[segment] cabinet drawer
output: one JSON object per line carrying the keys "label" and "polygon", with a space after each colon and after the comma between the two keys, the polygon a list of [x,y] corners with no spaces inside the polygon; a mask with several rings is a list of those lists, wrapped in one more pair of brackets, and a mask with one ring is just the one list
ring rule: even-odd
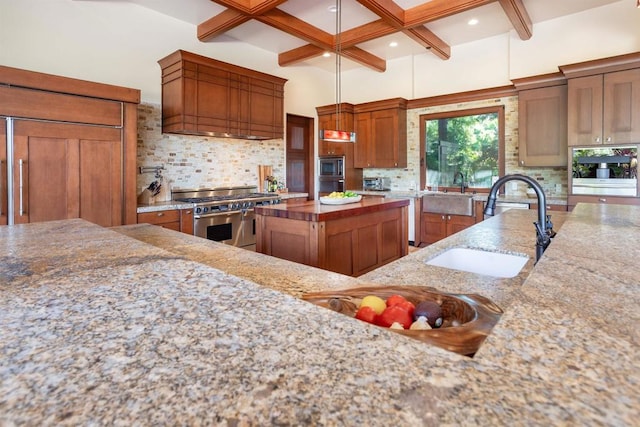
{"label": "cabinet drawer", "polygon": [[576,204],[581,203],[613,204],[626,205],[640,205],[640,198],[634,197],[623,197],[607,196],[602,195],[598,196],[569,196],[568,200],[568,204],[572,209]]}
{"label": "cabinet drawer", "polygon": [[137,217],[137,223],[146,223],[158,225],[174,222],[177,222],[179,228],[180,217],[179,210],[173,209],[175,210],[169,210],[153,212],[139,213]]}

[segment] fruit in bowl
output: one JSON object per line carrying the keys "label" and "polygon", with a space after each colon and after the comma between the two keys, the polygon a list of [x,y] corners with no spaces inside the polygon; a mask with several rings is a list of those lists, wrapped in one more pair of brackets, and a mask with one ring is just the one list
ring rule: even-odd
{"label": "fruit in bowl", "polygon": [[325,197],[332,198],[337,198],[335,199],[346,198],[356,197],[359,195],[356,193],[351,191],[347,191],[345,192],[333,192],[331,193],[327,196]]}

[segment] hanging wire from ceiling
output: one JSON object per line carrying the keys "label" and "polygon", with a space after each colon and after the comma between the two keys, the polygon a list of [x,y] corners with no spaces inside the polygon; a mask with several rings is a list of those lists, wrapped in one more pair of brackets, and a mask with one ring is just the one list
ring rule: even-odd
{"label": "hanging wire from ceiling", "polygon": [[335,64],[336,82],[335,86],[336,98],[336,130],[341,130],[341,91],[342,93],[341,84],[341,65],[342,57],[341,34],[341,21],[342,15],[341,0],[336,0],[336,19],[335,42]]}

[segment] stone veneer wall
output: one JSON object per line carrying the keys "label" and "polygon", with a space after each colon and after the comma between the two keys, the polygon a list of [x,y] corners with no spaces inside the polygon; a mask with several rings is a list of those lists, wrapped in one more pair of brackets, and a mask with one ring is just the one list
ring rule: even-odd
{"label": "stone veneer wall", "polygon": [[[173,189],[209,188],[225,186],[258,185],[258,165],[269,165],[273,167],[273,174],[280,181],[284,181],[285,161],[284,143],[282,139],[268,140],[247,140],[162,134],[161,129],[161,106],[152,104],[140,104],[138,110],[137,167],[151,167],[164,166],[163,176],[168,179]],[[137,174],[137,182],[138,194],[156,179],[153,173]]]}
{"label": "stone veneer wall", "polygon": [[[523,168],[518,165],[518,97],[505,97],[501,98],[408,110],[407,115],[407,144],[408,160],[406,169],[364,169],[364,176],[381,176],[390,178],[392,190],[412,190],[414,186],[419,185],[420,173],[419,165],[420,115],[434,113],[492,106],[499,104],[505,106],[505,174],[521,173],[532,177],[538,180],[548,197],[566,197],[568,180],[566,168],[540,167]],[[527,184],[519,183],[515,192],[508,184],[505,189],[506,194],[512,196],[526,196]],[[562,185],[559,192],[556,183]]]}

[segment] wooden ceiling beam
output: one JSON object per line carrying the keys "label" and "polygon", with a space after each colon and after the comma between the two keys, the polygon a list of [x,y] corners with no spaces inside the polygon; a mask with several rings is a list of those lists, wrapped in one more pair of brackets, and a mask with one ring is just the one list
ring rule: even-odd
{"label": "wooden ceiling beam", "polygon": [[533,24],[524,5],[521,0],[499,0],[499,2],[520,38],[523,40],[527,40],[531,38],[533,34]]}
{"label": "wooden ceiling beam", "polygon": [[349,47],[391,34],[398,32],[398,29],[394,28],[383,20],[378,20],[341,32],[341,45]]}
{"label": "wooden ceiling beam", "polygon": [[206,42],[252,19],[252,18],[242,13],[232,9],[227,9],[197,26],[197,37],[199,41]]}
{"label": "wooden ceiling beam", "polygon": [[406,12],[392,0],[356,0],[362,5],[380,17],[392,26],[396,28],[403,28],[405,20],[404,14]]}
{"label": "wooden ceiling beam", "polygon": [[276,8],[254,18],[259,21],[321,48],[329,50],[333,50],[334,36],[319,29],[299,19]]}
{"label": "wooden ceiling beam", "polygon": [[444,60],[450,59],[451,53],[451,49],[449,45],[424,26],[420,26],[409,29],[403,31],[405,35],[406,35],[424,47],[430,49],[432,53]]}
{"label": "wooden ceiling beam", "polygon": [[412,28],[430,22],[472,9],[495,2],[497,0],[433,0],[406,10],[404,24],[406,28]]}
{"label": "wooden ceiling beam", "polygon": [[378,57],[359,48],[354,46],[341,50],[343,56],[362,65],[366,66],[372,69],[377,71],[382,72],[386,71],[386,61]]}
{"label": "wooden ceiling beam", "polygon": [[327,50],[317,46],[310,44],[309,44],[278,54],[278,64],[281,66],[286,66],[295,64],[305,60],[314,58],[323,54]]}
{"label": "wooden ceiling beam", "polygon": [[287,1],[288,0],[210,0],[219,5],[253,16],[259,15],[273,9]]}

